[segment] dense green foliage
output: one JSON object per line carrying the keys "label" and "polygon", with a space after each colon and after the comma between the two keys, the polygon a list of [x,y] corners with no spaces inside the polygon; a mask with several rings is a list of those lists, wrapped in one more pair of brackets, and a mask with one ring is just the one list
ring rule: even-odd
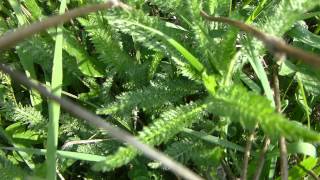
{"label": "dense green foliage", "polygon": [[[320,140],[320,71],[294,58],[279,62],[272,52],[268,52],[263,44],[250,35],[226,24],[206,21],[200,14],[201,9],[211,15],[228,17],[254,25],[261,31],[283,38],[291,45],[320,55],[320,0],[263,0],[259,1],[245,0],[125,0],[133,9],[129,11],[115,9],[93,13],[73,20],[59,27],[51,28],[20,43],[15,48],[0,51],[0,61],[23,72],[29,77],[53,89],[54,93],[72,99],[78,104],[99,115],[109,122],[128,131],[144,143],[155,147],[186,166],[206,179],[241,177],[243,156],[249,133],[255,132],[248,169],[248,180],[253,178],[265,139],[270,136],[271,142],[266,154],[266,161],[262,170],[261,179],[280,178],[278,138],[283,135],[287,141],[290,179],[312,178],[312,174],[320,176],[317,144]],[[6,179],[49,178],[56,173],[67,179],[102,179],[172,179],[176,177],[159,163],[143,157],[137,149],[118,142],[110,137],[107,132],[93,128],[63,111],[59,112],[59,106],[42,97],[34,90],[29,90],[13,81],[5,74],[0,73],[0,177]],[[94,0],[45,1],[41,0],[5,0],[0,2],[0,36],[13,29],[63,11],[63,3],[67,2],[67,10],[102,1]],[[272,75],[279,70],[281,113],[276,113]],[[56,165],[46,161],[45,154],[57,156]]]}

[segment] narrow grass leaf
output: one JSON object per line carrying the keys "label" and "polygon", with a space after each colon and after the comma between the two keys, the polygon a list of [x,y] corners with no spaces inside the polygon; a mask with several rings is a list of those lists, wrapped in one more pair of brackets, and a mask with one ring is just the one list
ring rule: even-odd
{"label": "narrow grass leaf", "polygon": [[[47,149],[48,147],[47,154],[47,179],[52,180],[56,180],[56,163],[57,153],[58,137],[58,133],[60,113],[60,105],[52,101],[49,101],[49,121],[48,128]],[[63,71],[62,63],[63,57],[62,58],[63,42],[63,32],[61,26],[57,28],[57,32],[55,48],[54,57],[53,61],[52,74],[51,89],[54,95],[61,96],[62,89]],[[67,6],[67,0],[62,0],[61,3],[59,12],[60,14],[64,13]]]}

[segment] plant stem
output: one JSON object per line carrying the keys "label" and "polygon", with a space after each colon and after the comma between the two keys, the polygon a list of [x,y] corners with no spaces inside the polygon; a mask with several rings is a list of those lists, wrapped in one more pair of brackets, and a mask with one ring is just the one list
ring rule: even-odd
{"label": "plant stem", "polygon": [[261,152],[260,151],[259,161],[253,178],[255,180],[259,180],[260,178],[261,173],[265,162],[265,156],[267,151],[270,144],[270,138],[268,137],[266,137],[264,144],[264,146]]}
{"label": "plant stem", "polygon": [[[56,162],[57,154],[58,136],[58,132],[60,113],[60,105],[50,100],[49,100],[48,104],[49,108],[49,121],[48,128],[47,151],[47,180],[56,180]],[[55,45],[55,49],[53,62],[52,73],[52,78],[51,85],[52,93],[60,98],[62,91],[62,85],[63,75],[62,58],[63,36],[62,26],[57,27],[57,33]],[[66,0],[62,0],[60,6],[59,14],[64,14],[67,4]]]}
{"label": "plant stem", "polygon": [[[286,141],[284,137],[282,136],[281,135],[279,141],[280,151],[280,155],[281,173],[281,179],[283,180],[287,180],[288,178],[288,165],[287,154]],[[279,86],[278,69],[278,65],[274,65],[276,66],[274,69],[273,75],[274,91],[274,95],[276,107],[276,111],[279,113],[281,113],[281,106],[280,91]]]}
{"label": "plant stem", "polygon": [[245,150],[244,155],[243,165],[242,170],[241,180],[246,180],[247,178],[248,163],[249,161],[251,148],[252,146],[252,142],[253,140],[255,135],[255,131],[253,130],[250,134],[247,141]]}

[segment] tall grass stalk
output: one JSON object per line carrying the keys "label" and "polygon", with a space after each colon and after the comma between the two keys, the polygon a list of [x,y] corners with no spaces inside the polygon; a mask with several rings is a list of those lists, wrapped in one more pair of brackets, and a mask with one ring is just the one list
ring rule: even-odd
{"label": "tall grass stalk", "polygon": [[[47,180],[56,180],[56,163],[57,153],[58,135],[58,131],[60,112],[60,105],[52,101],[49,101],[49,123],[48,128],[47,151]],[[57,32],[55,48],[53,63],[52,71],[52,75],[51,88],[54,94],[58,96],[61,96],[62,89],[63,71],[62,59],[63,37],[62,25],[57,28]],[[65,12],[66,6],[66,0],[62,0],[61,3],[59,13],[62,14]]]}

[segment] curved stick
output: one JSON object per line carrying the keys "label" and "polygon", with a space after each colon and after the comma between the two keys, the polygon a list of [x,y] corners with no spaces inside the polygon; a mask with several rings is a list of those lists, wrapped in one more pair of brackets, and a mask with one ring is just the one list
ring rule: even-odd
{"label": "curved stick", "polygon": [[156,160],[160,162],[170,170],[180,176],[186,179],[202,180],[202,178],[184,166],[177,162],[173,160],[169,157],[155,149],[143,143],[133,136],[127,132],[110,124],[103,119],[96,115],[77,105],[70,100],[53,95],[47,88],[33,81],[29,80],[26,76],[19,72],[13,70],[4,64],[0,64],[0,70],[7,74],[14,80],[24,85],[29,88],[32,88],[36,90],[42,95],[54,101],[59,104],[62,108],[74,116],[80,119],[86,120],[90,125],[106,130],[109,134],[111,136],[121,141],[133,146],[138,149],[146,156],[152,159]]}
{"label": "curved stick", "polygon": [[229,18],[225,17],[216,17],[210,16],[203,11],[200,12],[201,16],[210,21],[214,21],[228,24],[236,27],[252,35],[263,42],[269,50],[273,52],[277,52],[281,54],[287,54],[287,55],[304,61],[309,64],[317,67],[320,68],[320,57],[317,55],[313,53],[302,50],[286,44],[281,39],[271,35],[264,33],[253,27],[239,21],[233,20]]}

